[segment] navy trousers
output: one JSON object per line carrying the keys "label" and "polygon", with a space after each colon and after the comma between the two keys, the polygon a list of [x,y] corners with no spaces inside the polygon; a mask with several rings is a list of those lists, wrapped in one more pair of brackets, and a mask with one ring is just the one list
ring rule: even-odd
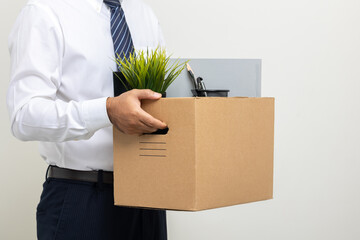
{"label": "navy trousers", "polygon": [[166,214],[164,210],[155,210],[131,208],[114,206],[113,195],[113,185],[107,184],[55,179],[48,178],[43,186],[43,190],[40,201],[37,208],[37,235],[39,240],[127,240],[167,240]]}

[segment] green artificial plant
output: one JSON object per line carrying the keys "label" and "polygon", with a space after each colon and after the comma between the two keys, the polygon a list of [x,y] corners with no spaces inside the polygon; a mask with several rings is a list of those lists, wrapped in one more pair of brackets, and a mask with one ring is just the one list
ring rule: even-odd
{"label": "green artificial plant", "polygon": [[118,78],[127,90],[134,89],[150,89],[156,92],[164,93],[171,84],[180,74],[184,69],[188,61],[181,64],[179,59],[170,64],[170,56],[167,56],[165,50],[158,47],[154,50],[143,50],[130,54],[128,58],[121,59],[117,57],[116,62],[120,71],[124,77],[122,80],[118,75]]}

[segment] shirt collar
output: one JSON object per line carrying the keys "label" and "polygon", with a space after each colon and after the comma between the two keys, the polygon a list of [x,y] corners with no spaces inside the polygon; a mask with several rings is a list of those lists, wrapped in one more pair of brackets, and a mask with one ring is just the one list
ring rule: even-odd
{"label": "shirt collar", "polygon": [[103,0],[90,0],[91,5],[92,5],[97,12],[100,13],[103,3]]}
{"label": "shirt collar", "polygon": [[[101,10],[103,5],[104,5],[103,0],[92,0],[90,1],[93,6],[98,13],[100,13]],[[120,5],[121,4],[126,0],[118,0],[120,1]]]}

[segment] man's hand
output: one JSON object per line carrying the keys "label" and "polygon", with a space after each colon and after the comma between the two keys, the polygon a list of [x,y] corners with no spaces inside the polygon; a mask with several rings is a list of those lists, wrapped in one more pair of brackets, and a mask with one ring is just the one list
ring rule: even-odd
{"label": "man's hand", "polygon": [[154,132],[159,129],[163,129],[166,128],[166,124],[146,113],[141,107],[141,99],[151,99],[155,100],[161,98],[161,94],[152,91],[148,89],[144,90],[136,90],[136,89],[124,93],[117,97],[108,98],[106,103],[107,111],[110,120],[115,127],[121,131],[126,134],[135,135],[140,135],[144,133],[149,133]]}

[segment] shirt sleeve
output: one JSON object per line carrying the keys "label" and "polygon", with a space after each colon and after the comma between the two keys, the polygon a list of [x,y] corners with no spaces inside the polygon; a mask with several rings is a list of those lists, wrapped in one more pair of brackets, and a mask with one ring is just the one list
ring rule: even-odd
{"label": "shirt sleeve", "polygon": [[55,15],[48,9],[42,6],[28,4],[21,12],[9,37],[9,49],[11,57],[11,79],[7,96],[7,104],[10,116],[12,134],[21,140],[28,141],[33,140],[55,142],[59,142],[73,140],[88,139],[98,130],[111,125],[106,112],[106,97],[102,98],[83,101],[62,101],[57,96],[57,92],[61,84],[61,73],[64,48],[63,36],[60,25]]}

